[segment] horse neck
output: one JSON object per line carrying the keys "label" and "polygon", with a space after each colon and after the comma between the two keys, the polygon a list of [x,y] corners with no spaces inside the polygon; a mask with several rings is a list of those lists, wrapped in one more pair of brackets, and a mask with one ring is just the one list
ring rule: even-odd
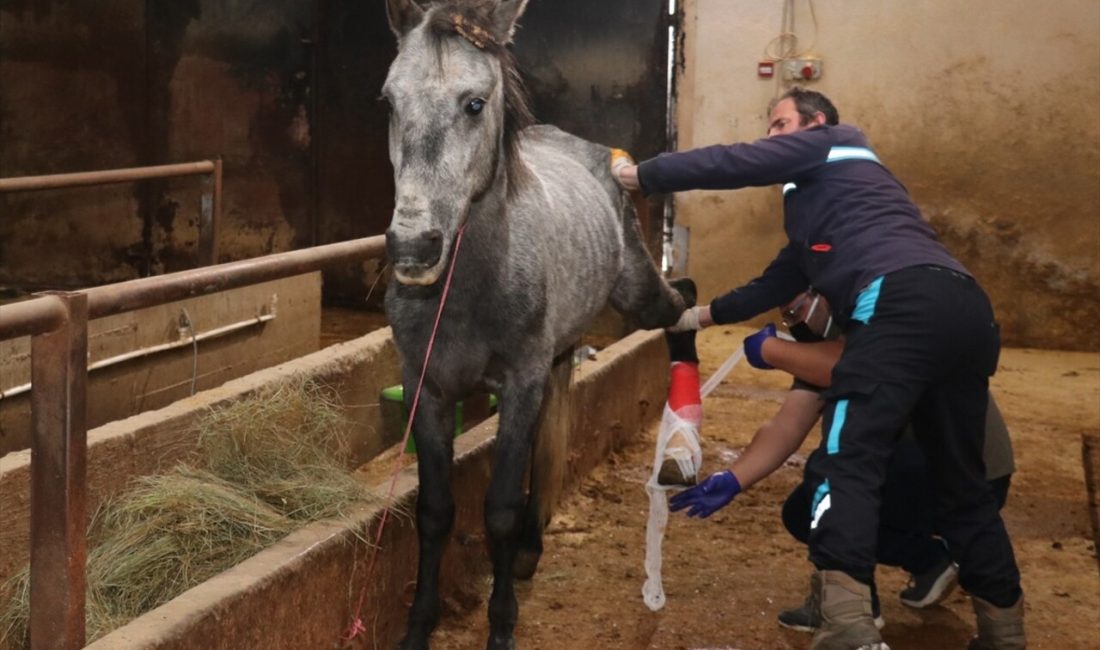
{"label": "horse neck", "polygon": [[506,217],[509,205],[514,198],[516,188],[510,185],[513,181],[508,172],[509,164],[523,164],[521,160],[509,160],[509,155],[520,156],[519,151],[509,152],[503,144],[499,148],[494,177],[488,188],[477,199],[471,203],[468,219],[468,223],[481,223],[491,227],[477,229],[484,235],[507,226]]}

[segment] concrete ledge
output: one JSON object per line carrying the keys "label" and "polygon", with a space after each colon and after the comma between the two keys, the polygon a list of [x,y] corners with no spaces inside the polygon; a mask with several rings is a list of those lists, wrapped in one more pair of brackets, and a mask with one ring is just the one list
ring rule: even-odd
{"label": "concrete ledge", "polygon": [[[395,441],[383,433],[378,405],[380,389],[400,381],[399,361],[388,327],[361,337],[240,378],[173,403],[166,407],[113,422],[89,431],[87,470],[88,493],[87,510],[89,519],[103,500],[123,490],[132,478],[156,473],[187,457],[195,450],[194,424],[210,409],[230,404],[259,390],[297,377],[309,376],[334,389],[347,407],[355,466],[361,464]],[[0,456],[0,509],[5,523],[0,528],[0,584],[29,561],[30,483],[30,450]]]}
{"label": "concrete ledge", "polygon": [[[349,522],[323,522],[303,528],[271,547],[90,645],[94,650],[157,648],[165,649],[254,648],[328,648],[340,646],[340,637],[354,616],[369,556],[361,537],[373,540],[382,508],[372,507],[356,512]],[[584,363],[575,373],[570,401],[570,458],[566,482],[573,486],[612,450],[640,432],[659,416],[667,393],[667,357],[661,332],[637,332],[601,352],[598,360]],[[441,594],[446,608],[467,608],[486,599],[489,568],[482,529],[482,505],[497,424],[495,416],[456,440],[453,484],[456,506],[456,526],[444,559]],[[369,582],[365,587],[361,618],[367,630],[354,647],[392,647],[403,632],[410,584],[415,580],[417,547],[414,522],[391,512]],[[412,513],[417,491],[416,467],[412,463],[398,473],[393,502],[396,507]],[[389,491],[389,479],[374,486],[381,495]]]}

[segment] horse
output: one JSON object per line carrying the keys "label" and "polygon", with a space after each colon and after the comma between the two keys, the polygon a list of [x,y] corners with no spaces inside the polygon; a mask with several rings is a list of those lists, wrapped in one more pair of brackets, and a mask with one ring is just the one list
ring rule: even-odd
{"label": "horse", "polygon": [[[662,277],[643,244],[632,203],[611,176],[608,149],[545,125],[534,125],[514,58],[508,48],[527,0],[440,0],[424,8],[412,0],[387,0],[387,17],[399,44],[381,93],[390,106],[389,153],[395,176],[395,208],[384,240],[394,275],[386,290],[385,307],[401,362],[406,407],[411,408],[445,284],[444,272],[453,262],[453,273],[413,421],[420,485],[415,515],[419,542],[418,577],[401,649],[426,649],[440,614],[438,585],[441,556],[454,521],[455,507],[449,484],[456,402],[482,389],[499,395],[499,425],[484,504],[484,517],[494,580],[488,607],[491,649],[513,648],[517,609],[513,579],[533,575],[542,549],[542,532],[549,518],[546,479],[548,465],[561,460],[563,445],[537,445],[541,449],[557,449],[557,458],[533,458],[532,450],[554,358],[572,347],[607,303],[644,329],[675,324],[685,307],[684,297]],[[527,495],[523,486],[529,463],[531,471]]]}

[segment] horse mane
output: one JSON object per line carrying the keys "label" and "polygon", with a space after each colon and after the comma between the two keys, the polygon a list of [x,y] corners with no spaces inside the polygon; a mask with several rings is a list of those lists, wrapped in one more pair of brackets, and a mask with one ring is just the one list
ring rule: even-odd
{"label": "horse mane", "polygon": [[493,0],[453,0],[436,6],[427,19],[429,30],[441,42],[443,38],[458,37],[465,39],[478,48],[494,56],[500,63],[502,74],[504,113],[502,135],[509,194],[513,193],[523,182],[528,172],[518,155],[520,132],[535,123],[524,84],[514,55],[507,45],[498,41],[493,35],[491,12],[497,3]]}

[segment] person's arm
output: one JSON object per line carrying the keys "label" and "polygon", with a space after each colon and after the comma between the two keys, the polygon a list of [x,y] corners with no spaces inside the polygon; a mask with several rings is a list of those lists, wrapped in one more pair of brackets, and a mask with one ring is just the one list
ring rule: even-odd
{"label": "person's arm", "polygon": [[719,324],[737,323],[789,302],[810,284],[797,263],[795,250],[792,244],[788,243],[768,266],[761,275],[745,285],[716,298],[710,303],[709,316],[714,323]]}
{"label": "person's arm", "polygon": [[666,329],[670,332],[679,332],[697,330],[716,324],[726,324],[740,322],[780,305],[785,304],[807,286],[807,280],[794,260],[793,248],[789,243],[765,270],[762,275],[741,287],[714,299],[709,305],[692,307],[684,311],[677,323]]}
{"label": "person's arm", "polygon": [[823,388],[831,386],[831,371],[843,353],[843,341],[826,341],[811,343],[802,343],[780,339],[775,337],[768,337],[762,341],[760,348],[761,356],[766,363],[776,369],[782,370],[809,384]]}
{"label": "person's arm", "polygon": [[766,186],[787,182],[825,162],[831,147],[830,137],[826,129],[811,129],[793,134],[760,139],[754,142],[728,145],[715,145],[679,152],[662,154],[639,164],[630,174],[636,174],[638,184],[645,194],[704,189],[736,189],[752,186]]}
{"label": "person's arm", "polygon": [[748,445],[730,468],[744,490],[778,469],[786,459],[798,449],[820,416],[824,403],[818,393],[808,390],[792,389],[788,393],[779,411],[759,428]]}
{"label": "person's arm", "polygon": [[727,505],[743,490],[773,472],[797,449],[817,420],[824,404],[816,392],[792,388],[778,413],[767,423],[758,429],[749,445],[729,469],[713,473],[699,484],[675,495],[669,501],[670,510],[674,512],[687,509],[687,516],[705,518]]}

